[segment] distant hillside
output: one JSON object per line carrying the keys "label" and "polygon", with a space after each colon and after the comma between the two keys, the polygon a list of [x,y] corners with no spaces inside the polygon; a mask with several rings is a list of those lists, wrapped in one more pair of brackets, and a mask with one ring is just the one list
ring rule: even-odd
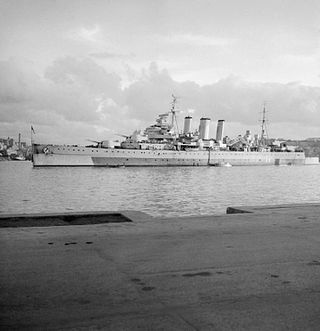
{"label": "distant hillside", "polygon": [[318,140],[314,139],[302,140],[298,141],[294,140],[289,140],[287,141],[288,145],[296,145],[300,147],[304,150],[306,156],[309,157],[320,157],[320,137]]}

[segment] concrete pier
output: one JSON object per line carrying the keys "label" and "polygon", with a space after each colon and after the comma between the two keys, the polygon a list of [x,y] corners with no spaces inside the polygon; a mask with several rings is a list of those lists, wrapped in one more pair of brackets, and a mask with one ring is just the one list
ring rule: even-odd
{"label": "concrete pier", "polygon": [[10,329],[143,330],[320,330],[320,203],[287,206],[233,207],[228,210],[231,214],[216,216],[190,217],[166,219],[153,218],[141,213],[128,212],[123,214],[132,222],[101,223],[97,224],[65,226],[11,227],[0,228],[0,278],[1,290],[0,301],[1,309],[0,324],[2,330]]}

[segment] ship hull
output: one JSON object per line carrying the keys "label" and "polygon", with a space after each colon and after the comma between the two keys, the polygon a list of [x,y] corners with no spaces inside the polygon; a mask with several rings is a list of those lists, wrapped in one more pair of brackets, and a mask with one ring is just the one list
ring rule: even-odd
{"label": "ship hull", "polygon": [[224,163],[228,163],[233,166],[264,165],[303,165],[305,162],[305,156],[303,152],[255,152],[233,151],[184,151],[162,150],[146,150],[103,148],[96,148],[54,145],[33,145],[33,166],[38,167],[61,166],[89,166],[106,167],[139,166],[217,166]]}

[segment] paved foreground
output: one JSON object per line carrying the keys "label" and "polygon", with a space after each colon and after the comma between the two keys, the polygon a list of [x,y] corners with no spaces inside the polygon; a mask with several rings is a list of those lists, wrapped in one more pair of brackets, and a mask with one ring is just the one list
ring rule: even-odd
{"label": "paved foreground", "polygon": [[219,216],[166,219],[155,219],[139,216],[130,223],[118,223],[49,227],[1,228],[0,267],[0,281],[1,329],[46,329],[169,330],[320,330],[320,204],[253,208],[244,209],[253,212]]}

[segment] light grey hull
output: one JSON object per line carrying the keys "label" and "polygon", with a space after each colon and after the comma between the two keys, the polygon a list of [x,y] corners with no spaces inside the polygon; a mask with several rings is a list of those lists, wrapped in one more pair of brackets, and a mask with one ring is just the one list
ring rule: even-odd
{"label": "light grey hull", "polygon": [[303,152],[243,152],[221,151],[183,151],[161,150],[140,150],[118,149],[111,149],[80,147],[53,145],[34,145],[33,163],[35,167],[46,166],[98,166],[105,167],[138,166],[217,166],[223,165],[228,163],[233,166],[258,165],[303,165],[305,161],[305,156]]}

